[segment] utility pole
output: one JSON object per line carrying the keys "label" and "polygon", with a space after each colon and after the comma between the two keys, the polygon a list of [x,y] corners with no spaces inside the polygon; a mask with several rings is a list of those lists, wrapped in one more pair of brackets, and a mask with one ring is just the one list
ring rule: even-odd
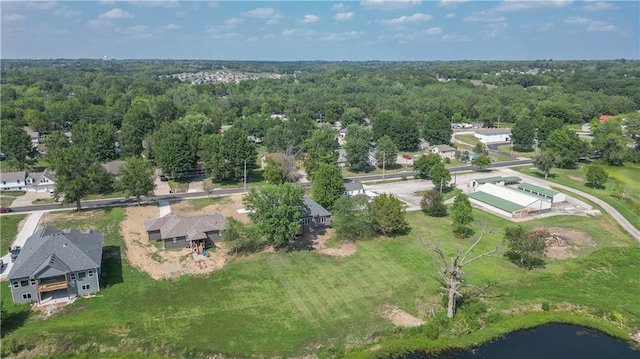
{"label": "utility pole", "polygon": [[386,152],[383,151],[383,171],[382,178],[384,181],[385,177],[386,161]]}
{"label": "utility pole", "polygon": [[441,178],[440,189],[440,195],[442,195],[443,182],[443,178]]}
{"label": "utility pole", "polygon": [[244,160],[244,190],[245,194],[247,190],[247,175],[246,160]]}

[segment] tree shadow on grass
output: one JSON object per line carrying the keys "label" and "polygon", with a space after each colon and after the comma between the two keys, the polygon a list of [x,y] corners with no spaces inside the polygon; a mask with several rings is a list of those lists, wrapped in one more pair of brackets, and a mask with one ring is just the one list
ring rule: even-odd
{"label": "tree shadow on grass", "polygon": [[298,236],[292,241],[289,244],[286,248],[286,252],[299,251],[311,251],[315,248],[313,247],[317,240],[319,235],[325,234],[325,230],[315,230],[317,231],[305,232]]}
{"label": "tree shadow on grass", "polygon": [[545,268],[545,263],[543,259],[531,256],[523,256],[519,254],[512,251],[507,251],[504,255],[506,258],[520,268],[524,268],[530,270],[537,268]]}
{"label": "tree shadow on grass", "polygon": [[116,284],[123,283],[122,259],[121,246],[106,246],[103,250],[101,278],[101,283],[104,289]]}
{"label": "tree shadow on grass", "polygon": [[593,189],[605,189],[606,187],[602,185],[598,184],[596,184],[588,182],[584,184],[586,186]]}
{"label": "tree shadow on grass", "polygon": [[[1,322],[2,328],[0,332],[0,337],[3,338],[8,334],[14,331],[22,326],[26,322],[29,317],[31,313],[30,307],[27,303],[23,305],[17,306],[18,311],[8,313],[5,319]],[[2,306],[6,306],[8,304],[3,303]]]}

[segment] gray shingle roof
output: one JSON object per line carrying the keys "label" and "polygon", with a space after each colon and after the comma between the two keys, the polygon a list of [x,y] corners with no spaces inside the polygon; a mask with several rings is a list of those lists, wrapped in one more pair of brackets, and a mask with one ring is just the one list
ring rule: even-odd
{"label": "gray shingle roof", "polygon": [[172,212],[162,217],[145,222],[145,227],[148,232],[159,230],[162,238],[170,238],[187,236],[191,240],[206,239],[206,233],[218,230],[224,230],[226,226],[226,221],[223,215],[217,213],[195,216],[182,216]]}
{"label": "gray shingle roof", "polygon": [[26,172],[24,171],[20,171],[18,172],[4,172],[0,173],[0,180],[3,181],[11,181],[13,182],[18,180],[23,181],[25,180],[26,176]]}
{"label": "gray shingle roof", "polygon": [[305,207],[303,211],[302,217],[324,217],[331,216],[331,213],[323,207],[321,206],[310,198],[306,196],[303,199]]}
{"label": "gray shingle roof", "polygon": [[350,181],[344,183],[345,191],[353,191],[364,190],[362,183],[361,183],[357,181]]}
{"label": "gray shingle roof", "polygon": [[46,226],[27,239],[7,277],[8,280],[27,277],[45,277],[62,274],[72,271],[78,271],[96,268],[100,268],[102,259],[103,241],[102,233],[91,231],[84,233],[72,228],[67,233],[50,226]]}
{"label": "gray shingle roof", "polygon": [[485,129],[478,129],[474,131],[477,134],[488,135],[492,135],[511,134],[511,129],[507,128],[487,128]]}

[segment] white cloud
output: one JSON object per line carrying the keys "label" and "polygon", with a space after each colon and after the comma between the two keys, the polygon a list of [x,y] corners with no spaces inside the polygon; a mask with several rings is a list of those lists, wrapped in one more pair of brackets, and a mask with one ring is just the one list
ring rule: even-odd
{"label": "white cloud", "polygon": [[457,15],[454,13],[449,13],[445,15],[446,20],[447,19],[451,19],[455,17]]}
{"label": "white cloud", "polygon": [[207,26],[206,30],[205,30],[209,35],[215,39],[222,40],[228,40],[242,38],[242,35],[232,32],[223,32],[221,28],[218,28],[214,26]]}
{"label": "white cloud", "polygon": [[99,28],[108,26],[112,25],[112,22],[108,20],[102,19],[93,19],[86,22],[87,26],[94,28]]}
{"label": "white cloud", "polygon": [[245,16],[250,17],[264,19],[268,19],[278,15],[277,14],[276,11],[272,8],[257,8],[252,10],[245,12],[244,14]]}
{"label": "white cloud", "polygon": [[27,2],[28,6],[35,9],[42,10],[50,10],[59,5],[56,1],[29,1],[31,2]]}
{"label": "white cloud", "polygon": [[354,14],[353,12],[348,12],[344,13],[337,13],[334,17],[335,20],[341,21],[346,20],[350,20],[353,18]]}
{"label": "white cloud", "polygon": [[120,32],[127,34],[135,34],[147,31],[150,28],[147,26],[142,25],[138,25],[136,26],[128,27],[124,29],[119,31]]}
{"label": "white cloud", "polygon": [[488,36],[491,37],[499,37],[503,35],[509,25],[505,22],[498,22],[496,23],[492,23],[488,25],[487,26],[488,32]]}
{"label": "white cloud", "polygon": [[403,16],[396,18],[382,21],[383,24],[390,25],[401,25],[414,24],[428,21],[432,19],[431,15],[420,13],[416,13],[409,16]]}
{"label": "white cloud", "polygon": [[471,41],[471,37],[467,35],[461,35],[454,34],[450,35],[446,35],[442,36],[440,40],[443,42],[467,42]]}
{"label": "white cloud", "polygon": [[333,11],[339,12],[343,12],[347,10],[348,10],[348,6],[343,3],[336,3],[338,4],[334,4],[331,9]]}
{"label": "white cloud", "polygon": [[54,15],[58,16],[69,17],[76,17],[80,15],[81,15],[82,12],[81,11],[77,11],[65,9],[58,9],[54,11]]}
{"label": "white cloud", "polygon": [[441,0],[438,2],[438,6],[446,8],[455,8],[459,5],[463,3],[468,2],[468,0]]}
{"label": "white cloud", "polygon": [[156,7],[173,8],[180,7],[180,3],[178,1],[172,0],[162,0],[158,1],[148,0],[145,0],[141,1],[131,1],[130,3],[137,6],[142,7]]}
{"label": "white cloud", "polygon": [[169,30],[175,30],[179,28],[179,25],[177,25],[172,23],[167,25],[166,24],[166,29]]}
{"label": "white cloud", "polygon": [[134,15],[123,10],[119,8],[115,8],[99,15],[99,18],[104,19],[129,19],[134,18]]}
{"label": "white cloud", "polygon": [[364,0],[360,2],[360,6],[367,9],[382,10],[398,10],[420,5],[422,1],[418,0]]}
{"label": "white cloud", "polygon": [[608,23],[604,21],[598,20],[594,20],[589,18],[577,17],[570,17],[565,20],[564,24],[575,25],[581,25],[585,26],[586,31],[591,32],[613,32],[617,31],[619,34],[624,35],[624,32],[620,31],[620,29],[614,25]]}
{"label": "white cloud", "polygon": [[430,36],[441,34],[443,32],[442,28],[438,27],[433,27],[424,31],[424,34]]}
{"label": "white cloud", "polygon": [[1,18],[3,22],[15,22],[23,20],[27,18],[25,16],[20,14],[13,13],[11,14],[2,15],[2,18]]}
{"label": "white cloud", "polygon": [[347,31],[349,32],[337,33],[331,33],[321,38],[321,40],[328,41],[342,41],[359,37],[363,35],[363,32],[351,31]]}
{"label": "white cloud", "polygon": [[570,0],[560,0],[538,1],[505,0],[497,5],[496,10],[500,12],[509,12],[526,11],[539,9],[552,8],[560,8],[569,5],[574,1]]}
{"label": "white cloud", "polygon": [[229,18],[223,23],[228,27],[234,27],[239,25],[243,23],[244,21],[243,19],[239,18]]}
{"label": "white cloud", "polygon": [[596,11],[607,10],[616,8],[616,6],[612,3],[611,3],[600,1],[601,2],[597,2],[589,3],[581,8],[581,10],[586,11]]}
{"label": "white cloud", "polygon": [[319,21],[320,19],[321,18],[316,15],[310,14],[309,15],[305,15],[302,20],[302,23],[314,23]]}
{"label": "white cloud", "polygon": [[506,20],[504,16],[499,15],[494,12],[490,10],[481,10],[483,11],[474,12],[468,16],[462,19],[467,22],[501,22]]}
{"label": "white cloud", "polygon": [[303,36],[312,36],[316,33],[313,30],[295,28],[293,29],[287,29],[283,30],[282,35],[286,37]]}

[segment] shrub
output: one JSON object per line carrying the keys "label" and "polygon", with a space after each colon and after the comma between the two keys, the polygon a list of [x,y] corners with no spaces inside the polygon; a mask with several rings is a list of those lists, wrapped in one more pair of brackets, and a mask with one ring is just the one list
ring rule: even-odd
{"label": "shrub", "polygon": [[550,310],[550,306],[549,303],[545,302],[543,302],[542,305],[542,310],[546,312],[548,312]]}
{"label": "shrub", "polygon": [[440,326],[437,322],[431,321],[422,326],[421,329],[422,334],[427,338],[431,340],[435,340],[436,339],[440,336],[441,330]]}
{"label": "shrub", "polygon": [[499,322],[503,320],[504,319],[504,315],[502,313],[498,312],[492,312],[488,314],[485,320],[487,324],[494,324]]}
{"label": "shrub", "polygon": [[626,322],[626,318],[620,313],[614,310],[615,311],[612,311],[610,315],[610,319],[620,324],[625,324]]}

